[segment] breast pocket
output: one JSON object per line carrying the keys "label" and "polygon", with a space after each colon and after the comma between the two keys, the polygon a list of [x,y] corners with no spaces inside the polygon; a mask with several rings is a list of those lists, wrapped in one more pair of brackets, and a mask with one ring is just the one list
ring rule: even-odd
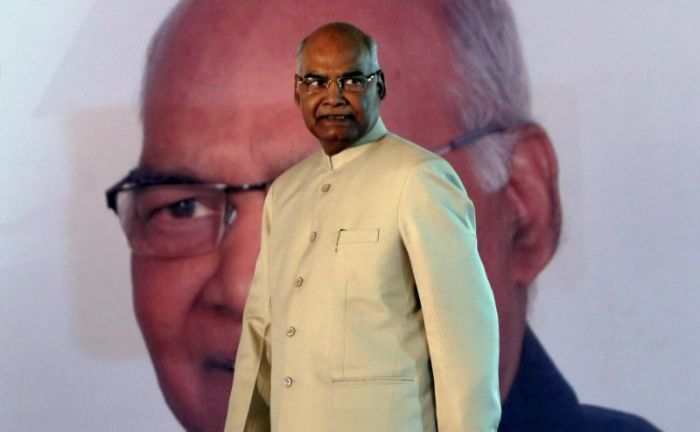
{"label": "breast pocket", "polygon": [[374,228],[372,229],[340,229],[338,233],[337,244],[342,245],[356,243],[371,243],[379,241],[379,228]]}
{"label": "breast pocket", "polygon": [[369,229],[340,229],[337,233],[335,251],[337,268],[345,275],[346,280],[358,282],[376,282],[387,259],[385,240],[380,241],[380,228],[371,228]]}

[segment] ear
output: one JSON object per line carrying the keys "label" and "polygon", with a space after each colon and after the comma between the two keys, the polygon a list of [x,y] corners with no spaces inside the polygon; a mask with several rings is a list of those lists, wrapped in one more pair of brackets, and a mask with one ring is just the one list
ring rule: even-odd
{"label": "ear", "polygon": [[300,104],[299,87],[297,79],[297,77],[295,74],[294,79],[294,98],[295,104],[298,106]]}
{"label": "ear", "polygon": [[378,74],[377,75],[377,88],[380,101],[381,100],[383,100],[386,96],[386,88],[385,79],[383,71],[380,70]]}
{"label": "ear", "polygon": [[515,285],[519,287],[528,287],[551,259],[557,248],[561,230],[562,213],[558,187],[558,165],[553,147],[545,131],[538,124],[528,123],[518,127],[516,131],[519,137],[511,162],[507,187],[507,199],[513,210],[515,224],[511,240],[512,265],[511,274]]}

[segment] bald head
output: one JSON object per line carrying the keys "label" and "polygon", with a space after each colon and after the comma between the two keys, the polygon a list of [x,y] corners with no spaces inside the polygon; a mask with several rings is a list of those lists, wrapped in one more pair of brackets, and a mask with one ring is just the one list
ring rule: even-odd
{"label": "bald head", "polygon": [[[504,129],[530,120],[529,96],[526,76],[512,14],[505,0],[420,0],[407,9],[401,0],[340,2],[332,0],[309,15],[301,2],[272,1],[259,3],[228,1],[185,0],[179,3],[154,38],[144,81],[144,112],[149,103],[227,106],[225,122],[233,119],[255,130],[254,124],[285,124],[291,147],[302,147],[307,138],[293,133],[301,123],[290,106],[280,104],[279,94],[291,95],[288,83],[296,69],[289,54],[309,31],[326,23],[340,20],[357,24],[374,36],[382,47],[383,66],[394,97],[389,98],[383,103],[384,120],[390,128],[431,149],[440,148],[457,134],[495,124]],[[480,175],[492,190],[502,184],[513,139],[496,142],[487,136],[485,149],[480,150]],[[454,124],[449,133],[430,132],[422,126],[422,111],[446,110],[444,123]],[[270,141],[272,130],[257,130],[256,141]],[[247,98],[245,113],[237,112],[231,101]],[[404,94],[422,102],[422,106],[407,105]],[[253,113],[260,105],[266,108]]]}
{"label": "bald head", "polygon": [[[439,81],[423,77],[430,67],[425,61],[425,53],[441,38],[443,50],[433,50],[431,58],[444,66],[443,76],[450,77],[452,58],[448,36],[441,24],[440,11],[427,2],[425,7],[403,8],[400,1],[390,0],[383,2],[360,1],[351,5],[346,2],[330,2],[317,15],[302,12],[298,4],[289,2],[263,2],[255,5],[249,2],[188,0],[180,3],[163,24],[152,44],[144,83],[142,113],[144,128],[143,164],[166,161],[176,140],[168,136],[176,128],[207,128],[212,136],[209,145],[220,148],[222,164],[227,158],[225,148],[233,143],[251,156],[265,161],[265,172],[242,175],[236,181],[260,177],[270,178],[315,149],[315,140],[307,133],[294,105],[291,84],[295,70],[295,52],[299,41],[309,34],[309,30],[339,19],[362,23],[365,30],[386,40],[387,48],[383,61],[391,68],[387,77],[398,97],[386,100],[385,120],[390,128],[396,129],[409,138],[433,147],[446,142],[461,131],[458,109],[449,109],[438,121],[445,126],[429,133],[421,126],[423,110],[444,111],[446,90]],[[420,21],[430,40],[415,34],[395,37],[396,20],[411,23]],[[191,161],[196,161],[202,154],[187,146]],[[407,104],[408,98],[422,101],[423,105]],[[441,92],[445,97],[432,97]],[[283,143],[283,150],[276,143]]]}
{"label": "bald head", "polygon": [[324,34],[334,36],[340,38],[344,38],[355,45],[363,47],[364,51],[369,55],[370,63],[373,70],[379,69],[379,64],[377,50],[377,45],[374,39],[352,24],[341,22],[337,22],[327,24],[316,30],[301,41],[297,50],[297,73],[300,73],[300,63],[307,43],[315,37]]}

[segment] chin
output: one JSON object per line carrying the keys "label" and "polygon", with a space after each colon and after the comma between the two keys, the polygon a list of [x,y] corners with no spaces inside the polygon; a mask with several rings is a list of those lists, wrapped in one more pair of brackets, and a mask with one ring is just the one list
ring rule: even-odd
{"label": "chin", "polygon": [[322,128],[312,131],[313,135],[322,143],[328,143],[336,147],[344,148],[361,138],[361,132],[353,128],[348,130],[347,128],[329,128]]}
{"label": "chin", "polygon": [[162,392],[170,409],[187,432],[219,432],[223,430],[226,418],[233,373],[212,372],[192,365],[188,371],[180,370],[174,373],[158,372],[158,376]]}

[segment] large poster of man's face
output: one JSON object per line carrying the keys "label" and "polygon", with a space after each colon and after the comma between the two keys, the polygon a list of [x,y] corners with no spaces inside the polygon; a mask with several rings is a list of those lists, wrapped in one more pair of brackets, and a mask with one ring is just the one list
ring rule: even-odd
{"label": "large poster of man's face", "polygon": [[[0,424],[9,430],[222,430],[233,376],[242,316],[259,249],[262,208],[268,182],[319,148],[295,91],[298,43],[312,30],[331,21],[353,22],[375,38],[383,71],[381,113],[387,128],[442,156],[453,166],[475,204],[479,250],[495,296],[500,330],[500,385],[504,430],[567,430],[608,421],[631,430],[690,430],[700,419],[683,401],[692,400],[700,383],[684,366],[700,361],[693,311],[698,303],[697,235],[693,216],[700,208],[695,190],[700,132],[693,118],[700,89],[695,48],[700,8],[690,2],[652,5],[565,2],[547,5],[500,1],[453,0],[405,2],[391,0],[306,2],[194,1],[109,2],[81,0],[65,6],[2,5],[0,12],[7,34],[0,45],[10,55],[0,71],[3,195],[11,210],[1,220],[4,313]],[[108,210],[103,192],[124,177],[120,185],[176,179],[219,185],[260,185],[229,197],[226,223],[213,224],[207,232],[216,246],[183,251],[140,244],[119,204],[126,194],[111,193]]]}

